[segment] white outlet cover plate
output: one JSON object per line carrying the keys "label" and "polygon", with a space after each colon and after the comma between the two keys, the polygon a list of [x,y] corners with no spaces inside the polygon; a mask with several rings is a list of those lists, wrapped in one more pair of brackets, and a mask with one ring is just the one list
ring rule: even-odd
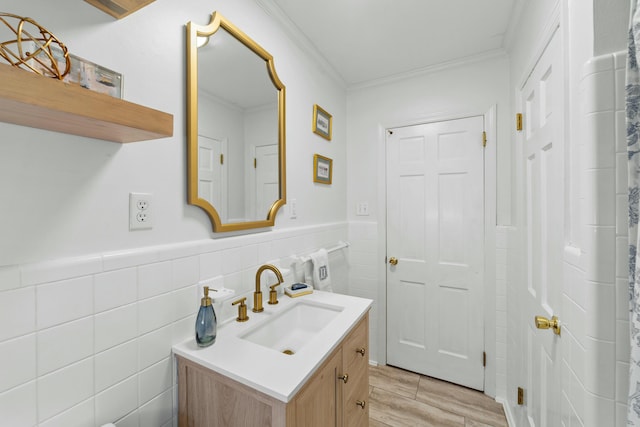
{"label": "white outlet cover plate", "polygon": [[129,193],[129,229],[134,230],[153,229],[153,209],[152,194],[148,193]]}

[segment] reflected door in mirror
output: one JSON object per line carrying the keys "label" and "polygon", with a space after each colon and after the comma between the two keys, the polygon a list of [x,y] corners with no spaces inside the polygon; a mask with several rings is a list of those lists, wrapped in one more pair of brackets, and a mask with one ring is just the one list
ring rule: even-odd
{"label": "reflected door in mirror", "polygon": [[277,145],[273,145],[257,146],[255,150],[255,157],[256,161],[255,172],[256,191],[255,192],[256,217],[263,215],[270,210],[273,200],[278,199],[278,154]]}
{"label": "reflected door in mirror", "polygon": [[226,170],[225,166],[226,140],[215,139],[199,134],[198,141],[198,196],[206,200],[210,201],[212,205],[220,207],[219,214],[224,222],[227,218],[226,207],[227,187]]}

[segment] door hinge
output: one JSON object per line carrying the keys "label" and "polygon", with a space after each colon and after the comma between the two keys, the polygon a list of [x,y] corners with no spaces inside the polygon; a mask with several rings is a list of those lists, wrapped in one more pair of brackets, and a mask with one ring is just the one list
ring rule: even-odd
{"label": "door hinge", "polygon": [[254,158],[254,169],[257,169],[257,158]]}
{"label": "door hinge", "polygon": [[487,362],[486,352],[483,352],[483,358],[482,356],[483,362],[483,367],[486,367],[486,360]]}
{"label": "door hinge", "polygon": [[517,113],[516,116],[516,130],[518,131],[522,131],[523,129],[523,117],[522,113]]}
{"label": "door hinge", "polygon": [[517,390],[517,404],[519,405],[523,405],[524,403],[524,390],[522,387],[518,387]]}
{"label": "door hinge", "polygon": [[220,154],[220,164],[223,165],[224,163],[224,154]]}
{"label": "door hinge", "polygon": [[483,147],[486,147],[487,143],[487,138],[486,131],[483,131],[482,136]]}

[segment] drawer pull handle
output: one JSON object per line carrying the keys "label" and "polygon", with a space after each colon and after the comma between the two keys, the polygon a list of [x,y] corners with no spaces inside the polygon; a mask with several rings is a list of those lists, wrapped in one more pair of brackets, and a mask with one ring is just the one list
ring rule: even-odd
{"label": "drawer pull handle", "polygon": [[362,400],[356,400],[356,405],[361,407],[363,409],[365,408],[366,402]]}
{"label": "drawer pull handle", "polygon": [[349,375],[346,373],[338,377],[338,379],[343,380],[343,381],[346,385],[347,381],[348,383]]}
{"label": "drawer pull handle", "polygon": [[364,357],[366,352],[365,348],[360,348],[355,351],[360,354],[360,355]]}

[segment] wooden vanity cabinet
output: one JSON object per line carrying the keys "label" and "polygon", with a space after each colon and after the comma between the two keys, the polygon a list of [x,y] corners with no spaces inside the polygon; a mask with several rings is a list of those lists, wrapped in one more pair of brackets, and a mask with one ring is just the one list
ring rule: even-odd
{"label": "wooden vanity cabinet", "polygon": [[[369,419],[368,396],[369,391],[368,368],[368,312],[303,386],[290,402],[285,403],[181,357],[177,355],[179,394],[179,427],[253,427],[257,426],[290,427],[351,427],[368,426]],[[341,377],[346,374],[348,378],[346,382]]]}

